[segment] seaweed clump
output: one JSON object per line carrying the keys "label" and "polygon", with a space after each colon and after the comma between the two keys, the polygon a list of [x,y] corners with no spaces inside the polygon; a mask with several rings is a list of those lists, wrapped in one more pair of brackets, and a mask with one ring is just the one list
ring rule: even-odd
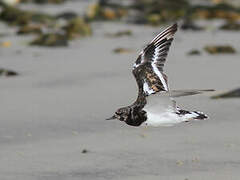
{"label": "seaweed clump", "polygon": [[42,29],[40,25],[27,24],[27,25],[22,26],[18,29],[17,34],[21,35],[28,34],[40,34],[42,33]]}
{"label": "seaweed clump", "polygon": [[78,17],[76,18],[75,18],[69,21],[67,25],[63,27],[64,32],[65,30],[66,36],[67,38],[71,40],[77,38],[86,36],[90,36],[92,33],[92,31],[90,25],[85,22],[83,18]]}
{"label": "seaweed clump", "polygon": [[124,54],[131,53],[134,51],[132,49],[124,48],[120,48],[122,47],[118,48],[117,48],[113,50],[114,53],[119,54]]}
{"label": "seaweed clump", "polygon": [[220,29],[223,30],[224,30],[239,31],[240,29],[240,24],[236,22],[227,22],[221,26]]}
{"label": "seaweed clump", "polygon": [[120,1],[100,0],[99,2],[90,6],[89,7],[86,13],[86,18],[91,21],[98,20],[118,20],[123,18],[121,17],[126,17],[125,19],[133,23],[140,24],[158,25],[169,22],[176,21],[183,18],[188,20],[183,27],[183,29],[202,30],[202,27],[198,27],[191,23],[193,20],[200,19],[224,19],[228,21],[236,21],[240,20],[240,8],[235,7],[232,5],[225,3],[212,4],[202,5],[198,5],[192,4],[187,0],[139,0],[129,1],[132,3],[125,4]]}
{"label": "seaweed clump", "polygon": [[18,73],[12,70],[4,69],[5,68],[0,68],[0,76],[4,76],[9,77],[20,75]]}
{"label": "seaweed clump", "polygon": [[179,27],[183,30],[187,30],[200,31],[204,29],[204,28],[197,25],[191,20],[187,19],[186,18],[183,22],[183,24]]}
{"label": "seaweed clump", "polygon": [[132,31],[130,30],[126,30],[122,31],[119,31],[115,33],[106,33],[106,36],[111,37],[118,37],[127,36],[131,36],[132,35]]}
{"label": "seaweed clump", "polygon": [[29,44],[32,45],[45,46],[52,47],[66,46],[68,45],[68,41],[66,36],[61,34],[54,33],[50,33],[48,34],[43,34],[38,37]]}
{"label": "seaweed clump", "polygon": [[236,50],[232,47],[228,45],[217,45],[215,46],[207,46],[204,48],[206,52],[208,52],[210,54],[232,54],[236,53]]}
{"label": "seaweed clump", "polygon": [[55,16],[44,13],[41,13],[32,11],[22,10],[12,6],[2,5],[2,10],[0,13],[0,20],[1,20],[12,26],[18,26],[17,35],[35,34],[39,36],[29,44],[31,45],[48,46],[54,47],[52,46],[68,46],[68,41],[80,37],[89,36],[92,34],[91,27],[85,20],[85,19],[80,17],[73,13],[62,13]]}
{"label": "seaweed clump", "polygon": [[14,7],[8,6],[4,6],[0,14],[0,20],[1,20],[9,24],[10,25],[16,25],[20,26],[29,24],[35,22],[33,23],[38,23],[47,24],[53,22],[55,19],[55,17],[47,14],[35,12],[22,10]]}
{"label": "seaweed clump", "polygon": [[87,9],[85,16],[88,21],[105,20],[119,20],[124,17],[128,14],[127,8],[123,6],[115,4],[113,4],[106,2],[100,1],[99,3],[91,4]]}
{"label": "seaweed clump", "polygon": [[215,5],[201,6],[194,6],[192,7],[190,12],[189,12],[192,18],[197,19],[224,19],[228,21],[235,21],[240,20],[240,9],[233,6],[229,4],[224,3],[220,3]]}
{"label": "seaweed clump", "polygon": [[44,4],[48,3],[55,4],[60,4],[65,2],[66,1],[68,0],[21,0],[22,3],[30,3],[28,2],[39,4]]}
{"label": "seaweed clump", "polygon": [[[185,16],[190,6],[189,2],[186,0],[170,0],[172,1],[164,0],[138,0],[140,1],[135,1],[135,2],[132,7],[138,11],[141,16],[137,15],[135,18],[135,22],[138,22],[145,23],[153,25],[157,25],[171,21],[175,21],[184,16]],[[144,18],[142,20],[138,19],[140,18]]]}
{"label": "seaweed clump", "polygon": [[228,92],[217,95],[210,97],[213,99],[228,98],[240,98],[240,88],[238,88],[233,90],[232,90]]}
{"label": "seaweed clump", "polygon": [[188,55],[192,55],[190,56],[197,55],[201,55],[201,52],[198,50],[195,49],[191,50],[189,53],[188,51]]}

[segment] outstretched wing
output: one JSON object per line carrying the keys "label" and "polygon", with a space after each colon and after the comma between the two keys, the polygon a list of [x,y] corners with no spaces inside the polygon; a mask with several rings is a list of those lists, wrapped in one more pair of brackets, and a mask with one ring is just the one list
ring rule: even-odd
{"label": "outstretched wing", "polygon": [[156,36],[141,52],[135,63],[132,71],[136,79],[139,89],[139,93],[143,93],[146,96],[153,94],[160,91],[168,91],[168,89],[167,76],[163,73],[163,69],[170,46],[173,40],[174,35],[177,30],[177,24],[174,24],[163,31]]}

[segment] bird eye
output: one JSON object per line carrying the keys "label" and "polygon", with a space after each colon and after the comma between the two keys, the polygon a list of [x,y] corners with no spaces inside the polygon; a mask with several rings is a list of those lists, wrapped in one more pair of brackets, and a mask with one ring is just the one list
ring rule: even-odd
{"label": "bird eye", "polygon": [[124,117],[120,117],[119,121],[120,119],[120,121],[124,121]]}

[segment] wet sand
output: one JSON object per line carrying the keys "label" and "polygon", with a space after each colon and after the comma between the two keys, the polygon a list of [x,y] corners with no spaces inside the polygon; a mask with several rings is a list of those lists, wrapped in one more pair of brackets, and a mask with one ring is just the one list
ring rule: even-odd
{"label": "wet sand", "polygon": [[[172,127],[148,128],[139,128],[131,127],[117,121],[105,121],[118,107],[130,104],[136,98],[137,86],[131,72],[132,65],[144,44],[150,41],[163,27],[155,27],[128,25],[120,23],[93,23],[94,33],[93,37],[72,41],[70,47],[53,49],[26,46],[27,41],[25,37],[8,36],[1,39],[12,41],[12,47],[0,49],[0,57],[1,67],[13,69],[19,72],[20,76],[12,78],[0,78],[1,115],[0,122],[0,179],[9,180],[21,179],[28,180],[113,180],[135,180],[139,179],[154,180],[164,179],[168,180],[208,180],[223,180],[238,179],[240,175],[240,145],[239,132],[240,126],[239,115],[240,103],[239,99],[211,100],[209,94],[176,99],[179,105],[185,109],[202,111],[211,116],[209,120],[182,124]],[[218,92],[238,87],[240,82],[239,75],[239,53],[232,55],[211,56],[204,52],[201,56],[186,56],[187,52],[194,48],[199,49],[208,44],[218,44],[222,43],[232,45],[238,50],[240,49],[239,38],[239,33],[207,30],[202,32],[186,32],[178,31],[170,51],[165,68],[172,89],[214,88]],[[132,30],[133,36],[117,38],[110,38],[103,35],[107,32],[114,32],[127,29]],[[127,54],[114,54],[112,50],[118,47],[132,48],[135,52]],[[81,153],[85,148],[88,153]]]}

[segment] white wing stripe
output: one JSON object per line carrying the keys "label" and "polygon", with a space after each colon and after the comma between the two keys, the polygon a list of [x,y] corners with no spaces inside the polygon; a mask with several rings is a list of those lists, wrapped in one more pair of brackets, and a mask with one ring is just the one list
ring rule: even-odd
{"label": "white wing stripe", "polygon": [[166,56],[167,54],[163,52],[166,51],[166,47],[162,47],[162,48],[157,47],[154,52],[153,62],[157,62],[159,58],[159,55]]}
{"label": "white wing stripe", "polygon": [[164,89],[164,90],[168,91],[168,88],[165,80],[162,74],[158,69],[155,63],[153,61],[151,64],[153,68],[154,71],[160,79],[163,85]]}
{"label": "white wing stripe", "polygon": [[147,83],[145,82],[144,81],[143,88],[144,92],[148,95],[152,94],[153,92],[154,94],[154,90],[150,88],[149,87]]}
{"label": "white wing stripe", "polygon": [[153,62],[157,62],[159,54],[160,54],[158,50],[158,49],[159,48],[155,49],[153,60]]}

